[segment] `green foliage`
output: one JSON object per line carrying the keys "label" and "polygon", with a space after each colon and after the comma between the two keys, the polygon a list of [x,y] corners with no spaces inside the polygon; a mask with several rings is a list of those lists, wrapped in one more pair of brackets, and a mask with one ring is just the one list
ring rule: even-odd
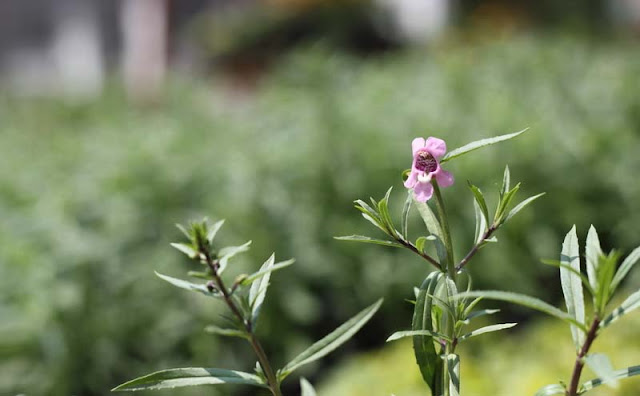
{"label": "green foliage", "polygon": [[157,372],[141,377],[125,383],[113,389],[113,391],[135,391],[146,390],[169,389],[181,387],[201,385],[240,384],[261,387],[265,387],[261,378],[256,375],[248,373],[230,370],[211,368],[183,368],[179,369],[170,369]]}

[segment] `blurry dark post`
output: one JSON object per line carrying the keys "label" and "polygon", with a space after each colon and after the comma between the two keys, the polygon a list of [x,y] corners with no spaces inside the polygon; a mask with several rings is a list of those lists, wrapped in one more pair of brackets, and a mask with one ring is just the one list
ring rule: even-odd
{"label": "blurry dark post", "polygon": [[123,0],[121,8],[121,23],[123,42],[122,63],[123,75],[128,95],[135,101],[152,102],[157,99],[165,79],[167,64],[167,50],[168,0]]}

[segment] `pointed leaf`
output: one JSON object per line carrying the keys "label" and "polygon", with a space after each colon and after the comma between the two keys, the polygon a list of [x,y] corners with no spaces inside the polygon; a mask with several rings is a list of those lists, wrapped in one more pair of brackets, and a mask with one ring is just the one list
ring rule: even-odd
{"label": "pointed leaf", "polygon": [[585,331],[587,330],[584,324],[576,321],[574,317],[548,304],[536,298],[516,293],[500,291],[473,291],[460,293],[460,297],[482,297],[487,299],[503,301],[514,303],[520,305],[534,309],[575,325]]}
{"label": "pointed leaf", "polygon": [[186,243],[170,243],[171,246],[180,251],[186,255],[191,259],[195,259],[199,257],[200,255],[197,250],[193,248],[190,244]]}
{"label": "pointed leaf", "polygon": [[586,259],[586,266],[589,283],[593,291],[599,290],[598,283],[598,266],[600,257],[603,253],[601,247],[596,229],[592,224],[589,229],[586,241],[585,253]]}
{"label": "pointed leaf", "polygon": [[252,283],[258,279],[270,273],[292,265],[295,261],[295,259],[290,259],[285,261],[277,263],[272,266],[268,268],[262,269],[248,276],[243,280],[242,279],[241,285],[246,286]]}
{"label": "pointed leaf", "polygon": [[263,264],[258,272],[264,272],[264,275],[258,278],[251,286],[249,293],[249,305],[251,309],[251,320],[255,329],[256,324],[269,284],[272,268],[274,266],[275,258],[275,254],[272,254]]}
{"label": "pointed leaf", "polygon": [[528,198],[524,200],[514,207],[507,215],[504,221],[505,222],[509,221],[510,219],[527,206],[534,201],[539,198],[546,194],[547,193],[541,193],[534,196]]}
{"label": "pointed leaf", "polygon": [[225,220],[220,220],[212,225],[209,229],[207,235],[207,239],[210,244],[212,243],[217,233],[222,226],[224,224]]}
{"label": "pointed leaf", "polygon": [[409,240],[408,231],[408,220],[412,202],[413,200],[412,195],[413,195],[411,191],[408,191],[407,198],[403,207],[401,222],[402,233],[405,240],[407,241]]}
{"label": "pointed leaf", "polygon": [[538,391],[535,395],[536,396],[545,396],[560,395],[558,394],[564,395],[566,394],[566,390],[562,385],[558,384],[552,384],[544,387],[539,390]]}
{"label": "pointed leaf", "polygon": [[[631,366],[621,370],[617,370],[613,372],[611,379],[618,380],[628,378],[633,376],[640,375],[640,365],[635,366]],[[605,383],[603,379],[597,378],[586,382],[580,387],[578,394],[582,394],[592,389]]]}
{"label": "pointed leaf", "polygon": [[476,219],[475,226],[475,232],[474,243],[479,244],[481,243],[485,233],[487,229],[487,219],[480,206],[474,198],[475,221]]}
{"label": "pointed leaf", "polygon": [[509,165],[505,166],[505,170],[503,176],[503,181],[502,186],[500,192],[500,196],[504,196],[510,189],[510,171],[508,166]]}
{"label": "pointed leaf", "polygon": [[344,236],[334,237],[334,239],[348,241],[376,244],[385,246],[396,247],[404,247],[400,243],[393,241],[383,240],[371,238],[366,236],[358,235],[351,235],[349,236]]}
{"label": "pointed leaf", "polygon": [[452,340],[448,337],[442,334],[433,331],[425,330],[411,330],[409,331],[400,331],[396,332],[389,336],[386,342],[394,341],[403,338],[407,337],[420,336],[427,336],[442,339],[451,342]]}
{"label": "pointed leaf", "polygon": [[376,312],[381,305],[383,300],[381,299],[375,303],[362,311],[344,323],[331,333],[326,336],[312,345],[291,361],[286,366],[281,369],[280,375],[282,379],[298,368],[306,364],[310,363],[323,357],[337,348],[348,340],[360,330]]}
{"label": "pointed leaf", "polygon": [[500,309],[485,309],[481,310],[473,311],[467,315],[464,321],[467,325],[472,319],[479,317],[487,315],[496,314],[494,313],[500,312]]}
{"label": "pointed leaf", "polygon": [[487,205],[483,194],[479,188],[471,183],[472,182],[468,182],[469,187],[471,190],[474,196],[474,198],[477,204],[478,204],[487,223],[489,222],[489,215]]}
{"label": "pointed leaf", "polygon": [[468,153],[482,147],[494,144],[517,137],[518,136],[528,130],[528,128],[521,131],[509,134],[478,140],[461,147],[448,152],[441,160],[440,163],[446,162],[452,159]]}
{"label": "pointed leaf", "polygon": [[486,326],[475,330],[460,337],[460,341],[465,340],[472,337],[487,333],[501,330],[511,328],[517,325],[517,323],[505,323],[503,324],[498,324]]}
{"label": "pointed leaf", "polygon": [[624,315],[640,307],[640,290],[639,290],[629,296],[620,306],[613,310],[611,314],[606,317],[600,324],[600,328],[604,328],[607,327],[614,322]]}
{"label": "pointed leaf", "polygon": [[611,289],[616,290],[619,285],[626,276],[627,274],[632,268],[640,259],[640,246],[631,252],[625,259],[620,266],[613,279]]}
{"label": "pointed leaf", "polygon": [[253,241],[249,241],[244,244],[239,246],[235,246],[225,247],[221,249],[218,253],[220,265],[219,273],[221,274],[224,270],[228,264],[228,260],[238,254],[249,250],[249,247]]}
{"label": "pointed leaf", "polygon": [[244,372],[230,370],[211,368],[180,368],[160,371],[129,381],[111,390],[114,391],[132,391],[173,388],[200,385],[233,384],[243,384],[261,387],[267,387],[257,375]]}
{"label": "pointed leaf", "polygon": [[316,396],[316,392],[312,385],[304,378],[301,378],[300,380],[301,396]]}
{"label": "pointed leaf", "polygon": [[[563,267],[560,267],[560,273],[561,283],[568,314],[574,318],[578,323],[584,323],[585,319],[585,312],[582,281],[579,276]],[[566,236],[562,246],[561,263],[571,267],[577,272],[580,272],[579,248],[575,224]],[[576,349],[580,349],[584,342],[585,333],[581,331],[577,327],[572,325],[571,328],[572,336]]]}
{"label": "pointed leaf", "polygon": [[175,278],[168,276],[155,272],[158,277],[175,286],[190,291],[199,292],[205,295],[212,297],[220,297],[220,294],[216,292],[211,292],[205,285],[192,283],[181,279]]}
{"label": "pointed leaf", "polygon": [[394,237],[398,237],[400,235],[395,228],[392,221],[388,208],[388,202],[392,188],[391,186],[387,191],[383,199],[378,202],[378,212],[388,233]]}

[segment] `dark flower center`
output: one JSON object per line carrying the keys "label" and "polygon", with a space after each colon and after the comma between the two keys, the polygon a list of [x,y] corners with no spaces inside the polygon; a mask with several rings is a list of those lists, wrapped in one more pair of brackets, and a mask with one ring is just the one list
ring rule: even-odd
{"label": "dark flower center", "polygon": [[416,160],[415,166],[419,171],[423,171],[429,173],[433,172],[437,169],[438,165],[437,160],[429,153],[425,151],[421,151],[423,152],[418,153]]}

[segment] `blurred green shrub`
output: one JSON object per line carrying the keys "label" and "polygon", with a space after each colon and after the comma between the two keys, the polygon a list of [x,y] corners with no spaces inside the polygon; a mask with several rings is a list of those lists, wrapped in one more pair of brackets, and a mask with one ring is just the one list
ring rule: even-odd
{"label": "blurred green shrub", "polygon": [[[559,37],[521,38],[500,42],[445,46],[426,52],[415,50],[364,60],[326,50],[320,44],[298,49],[263,79],[253,97],[234,100],[223,92],[224,81],[215,79],[211,88],[194,83],[176,84],[158,108],[143,110],[130,108],[119,91],[110,92],[94,104],[76,108],[54,101],[33,101],[4,97],[0,104],[0,393],[97,395],[128,378],[157,369],[187,365],[251,368],[249,357],[233,343],[220,344],[201,331],[222,309],[195,295],[178,293],[155,278],[152,271],[181,274],[187,264],[167,243],[180,237],[172,224],[205,215],[229,220],[221,243],[232,244],[254,239],[251,255],[237,263],[237,272],[257,268],[274,249],[279,257],[296,257],[297,264],[273,281],[289,287],[273,287],[260,331],[275,362],[293,356],[312,340],[320,337],[369,302],[386,295],[384,308],[349,347],[380,345],[387,335],[409,321],[411,309],[402,301],[429,269],[407,252],[336,242],[331,236],[363,232],[368,226],[351,206],[353,199],[368,195],[381,196],[390,184],[396,186],[391,209],[400,212],[404,196],[399,173],[410,165],[410,139],[417,136],[439,135],[453,148],[478,138],[532,127],[531,131],[516,140],[465,158],[450,165],[459,182],[444,192],[453,223],[454,240],[472,239],[473,210],[465,179],[470,179],[487,193],[498,189],[504,164],[509,163],[514,180],[523,180],[522,197],[546,190],[548,194],[497,235],[502,248],[486,247],[471,268],[480,289],[504,281],[515,290],[554,300],[560,292],[539,287],[556,272],[538,265],[538,258],[555,258],[565,228],[575,222],[584,235],[590,222],[599,227],[604,248],[637,246],[640,157],[634,152],[640,145],[640,94],[635,84],[640,71],[640,54],[629,45],[593,43]],[[456,246],[458,256],[469,246]]]}

